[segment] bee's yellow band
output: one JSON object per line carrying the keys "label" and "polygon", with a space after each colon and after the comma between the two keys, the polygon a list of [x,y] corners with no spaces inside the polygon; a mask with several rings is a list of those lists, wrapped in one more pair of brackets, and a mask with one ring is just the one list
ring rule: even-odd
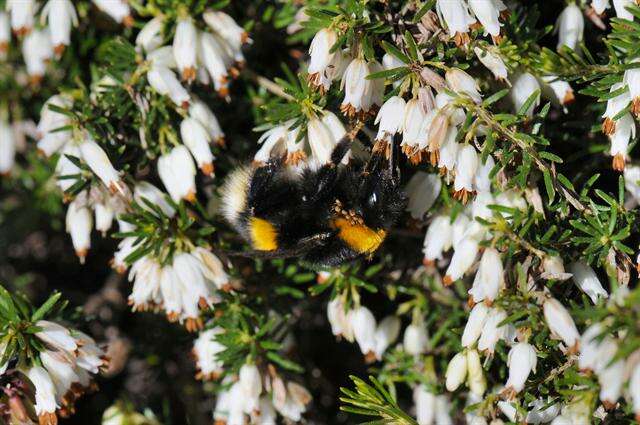
{"label": "bee's yellow band", "polygon": [[333,221],[333,225],[339,230],[338,237],[344,241],[346,245],[355,251],[362,254],[369,254],[375,252],[383,241],[386,235],[385,230],[374,230],[366,226],[357,224],[356,225],[352,224],[347,220],[343,218],[338,218]]}
{"label": "bee's yellow band", "polygon": [[252,217],[249,222],[249,229],[252,245],[254,249],[262,251],[272,251],[278,249],[277,236],[277,230],[271,223],[266,220],[254,217]]}

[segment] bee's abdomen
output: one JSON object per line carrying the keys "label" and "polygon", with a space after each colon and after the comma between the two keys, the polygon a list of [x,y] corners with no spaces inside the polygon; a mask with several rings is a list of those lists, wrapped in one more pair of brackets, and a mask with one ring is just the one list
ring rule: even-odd
{"label": "bee's abdomen", "polygon": [[246,232],[252,246],[255,250],[264,251],[275,251],[278,247],[278,232],[276,226],[270,222],[264,219],[256,217],[251,217],[247,219],[246,228]]}

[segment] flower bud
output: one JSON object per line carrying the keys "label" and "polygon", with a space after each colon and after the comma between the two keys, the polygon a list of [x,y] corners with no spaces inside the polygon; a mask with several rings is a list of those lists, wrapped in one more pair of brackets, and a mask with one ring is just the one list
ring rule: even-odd
{"label": "flower bud", "polygon": [[214,169],[213,162],[214,158],[209,145],[210,139],[208,132],[200,122],[193,118],[185,118],[181,123],[181,137],[183,142],[188,148],[195,159],[198,166],[204,174],[209,176],[213,174]]}
{"label": "flower bud", "polygon": [[159,176],[174,202],[178,203],[182,199],[192,202],[195,201],[196,190],[195,185],[195,178],[196,170],[192,159],[186,147],[181,145],[174,148],[168,153],[159,157],[157,165]]}
{"label": "flower bud", "polygon": [[567,5],[558,18],[556,25],[556,29],[558,33],[558,51],[561,47],[566,46],[574,51],[583,38],[584,20],[581,9],[574,2]]}
{"label": "flower bud", "polygon": [[571,276],[565,272],[563,260],[558,256],[552,255],[548,255],[542,260],[542,264],[543,272],[540,276],[546,279],[558,279],[562,280],[566,279]]}
{"label": "flower bud", "polygon": [[591,2],[591,6],[597,15],[602,15],[606,9],[610,7],[610,0],[592,0]]}
{"label": "flower bud", "polygon": [[426,327],[424,323],[416,324],[411,323],[405,330],[403,340],[404,350],[409,354],[416,356],[425,353],[428,347],[429,339]]}
{"label": "flower bud", "polygon": [[450,414],[451,410],[451,405],[448,396],[444,395],[445,394],[436,396],[435,407],[435,425],[455,425]]}
{"label": "flower bud", "polygon": [[307,135],[309,144],[314,158],[318,160],[321,165],[330,162],[331,154],[337,142],[332,133],[331,129],[326,124],[327,120],[323,119],[312,118],[307,125]]}
{"label": "flower bud", "polygon": [[456,142],[457,132],[456,127],[450,127],[447,131],[446,135],[440,146],[438,153],[439,154],[438,165],[441,174],[449,175],[450,173],[454,172],[457,163],[458,155],[463,144]]}
{"label": "flower bud", "polygon": [[514,345],[509,352],[508,357],[509,376],[505,388],[508,397],[511,398],[516,394],[523,390],[526,381],[531,371],[535,372],[537,363],[536,351],[533,346],[525,342],[521,342]]}
{"label": "flower bud", "polygon": [[632,21],[634,20],[634,15],[626,9],[637,4],[632,0],[613,0],[614,9],[616,14],[616,17]]}
{"label": "flower bud", "polygon": [[461,339],[461,345],[464,347],[472,346],[479,338],[490,310],[483,302],[475,305],[470,314],[463,332]]}
{"label": "flower bud", "polygon": [[467,357],[465,352],[460,352],[455,355],[450,361],[447,367],[445,376],[446,382],[446,389],[451,392],[455,391],[465,380],[467,375]]}
{"label": "flower bud", "polygon": [[555,298],[547,298],[544,302],[543,307],[545,319],[548,327],[553,335],[560,338],[566,345],[570,352],[577,352],[580,338],[580,336],[573,320],[566,308]]}
{"label": "flower bud", "polygon": [[72,241],[76,254],[79,258],[82,264],[86,256],[91,245],[91,240],[90,236],[93,224],[91,212],[84,203],[86,202],[84,197],[78,196],[69,205],[66,216],[66,231],[71,235]]}
{"label": "flower bud", "polygon": [[467,361],[468,375],[467,380],[470,391],[478,395],[482,395],[486,392],[487,385],[483,370],[481,363],[479,354],[477,350],[473,349],[467,351]]}
{"label": "flower bud", "polygon": [[3,11],[0,11],[0,59],[5,59],[8,51],[11,40],[11,28],[9,15]]}
{"label": "flower bud", "polygon": [[495,300],[499,292],[503,282],[503,268],[500,255],[494,248],[486,248],[481,258],[480,265],[475,277],[472,288],[468,292],[472,297],[474,302],[478,303],[484,300],[490,303]]}
{"label": "flower bud", "polygon": [[569,270],[573,275],[573,279],[581,290],[587,294],[595,305],[596,305],[599,297],[608,298],[608,293],[602,286],[594,270],[586,263],[580,261],[572,263],[568,266]]}
{"label": "flower bud", "polygon": [[598,372],[598,379],[600,386],[600,392],[599,397],[606,409],[613,409],[615,406],[622,393],[622,388],[625,382],[625,367],[624,360],[619,360],[609,366],[604,368]]}

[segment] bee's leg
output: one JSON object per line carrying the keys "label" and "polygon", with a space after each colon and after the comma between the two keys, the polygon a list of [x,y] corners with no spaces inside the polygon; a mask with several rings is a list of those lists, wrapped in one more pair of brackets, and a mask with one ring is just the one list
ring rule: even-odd
{"label": "bee's leg", "polygon": [[349,139],[348,135],[345,135],[338,143],[334,148],[331,155],[331,163],[335,166],[341,163],[342,160],[349,150],[351,146],[351,139]]}
{"label": "bee's leg", "polygon": [[398,184],[400,180],[400,170],[398,162],[399,154],[399,144],[393,139],[391,143],[390,155],[389,159],[388,166],[389,173],[394,183]]}

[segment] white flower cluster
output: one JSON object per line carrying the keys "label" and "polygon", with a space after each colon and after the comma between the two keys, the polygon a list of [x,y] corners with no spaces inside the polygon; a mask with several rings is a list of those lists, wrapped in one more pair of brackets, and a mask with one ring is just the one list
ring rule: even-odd
{"label": "white flower cluster", "polygon": [[[633,407],[636,418],[640,418],[640,353],[636,350],[625,358],[617,357],[618,351],[622,346],[619,338],[625,336],[620,332],[610,332],[610,318],[606,318],[602,321],[594,323],[583,331],[581,338],[581,346],[578,364],[580,370],[586,373],[594,373],[598,378],[600,389],[599,397],[605,408],[609,409],[615,407],[620,397],[625,396]],[[627,287],[623,286],[617,289],[609,301],[610,304],[620,306],[625,304],[629,292]]]}
{"label": "white flower cluster", "polygon": [[[307,124],[306,138],[299,139],[300,127],[292,128],[293,122],[287,122],[270,129],[261,136],[257,143],[263,144],[254,157],[254,161],[261,163],[267,162],[270,157],[285,157],[285,164],[295,165],[306,159],[310,154],[310,159],[320,165],[329,162],[332,151],[337,144],[347,133],[346,129],[338,117],[330,111],[322,111],[318,116],[310,119]],[[350,158],[348,153],[343,160],[344,164]]]}
{"label": "white flower cluster", "polygon": [[351,309],[347,309],[343,300],[341,297],[336,297],[328,303],[327,310],[328,319],[332,329],[332,332],[335,336],[342,337],[351,342],[356,341],[367,362],[372,362],[376,360],[380,360],[388,347],[395,342],[398,337],[401,325],[398,317],[392,315],[386,317],[378,323],[373,314],[368,308],[362,305]]}
{"label": "white flower cluster", "polygon": [[449,34],[455,41],[457,45],[467,44],[470,39],[468,33],[472,27],[479,23],[484,30],[484,35],[491,35],[492,39],[497,42],[500,40],[500,29],[501,25],[499,19],[502,13],[506,12],[507,8],[501,0],[438,0],[436,4],[439,17],[441,21],[447,28]]}
{"label": "white flower cluster", "polygon": [[[58,415],[65,417],[74,412],[74,402],[86,392],[96,388],[92,377],[107,367],[108,361],[103,350],[97,346],[94,340],[87,335],[74,329],[69,329],[52,321],[40,320],[34,324],[40,329],[34,335],[45,349],[39,353],[40,363],[26,367],[22,372],[29,378],[35,389],[35,401],[34,408],[41,424],[56,424]],[[0,375],[4,375],[8,364],[0,365]]]}
{"label": "white flower cluster", "polygon": [[[70,43],[72,27],[78,26],[78,17],[73,2],[69,0],[48,0],[41,8],[36,0],[6,0],[6,13],[0,11],[0,58],[5,56],[11,43],[11,31],[22,41],[22,54],[32,83],[37,84],[41,81],[45,73],[47,64],[52,58],[60,57]],[[133,24],[129,6],[126,0],[93,0],[94,4],[118,22],[129,26]],[[39,10],[40,27],[36,26],[36,14]]]}
{"label": "white flower cluster", "polygon": [[167,95],[179,106],[188,107],[191,97],[174,75],[173,69],[177,69],[183,81],[190,83],[197,79],[200,83],[207,85],[212,82],[221,97],[228,97],[229,76],[238,76],[238,71],[243,65],[245,60],[242,51],[242,46],[250,41],[247,33],[228,15],[220,11],[207,10],[202,16],[209,30],[198,30],[193,17],[186,15],[178,19],[172,46],[163,46],[162,30],[165,25],[162,17],[157,17],[148,22],[143,28],[136,39],[136,43],[146,54],[151,65],[148,74],[149,84],[161,94]]}
{"label": "white flower cluster", "polygon": [[[242,425],[247,423],[247,417],[250,424],[271,425],[276,425],[277,413],[289,421],[299,422],[311,399],[309,392],[302,386],[292,381],[285,381],[271,367],[266,370],[261,370],[254,364],[246,363],[240,368],[237,379],[226,377],[224,383],[229,384],[229,388],[219,393],[213,415],[216,423],[224,423],[228,425]],[[214,338],[224,331],[219,328],[213,328],[201,332],[194,344],[193,352],[196,359],[198,371],[197,378],[206,380],[217,379],[223,371],[223,363],[215,356],[224,350],[224,346]]]}
{"label": "white flower cluster", "polygon": [[[485,226],[475,220],[475,217],[490,220],[494,213],[488,206],[497,205],[521,210],[526,209],[526,202],[518,192],[509,189],[494,196],[491,192],[483,192],[478,194],[472,203],[456,216],[453,222],[448,214],[437,215],[432,221],[426,233],[423,250],[425,265],[432,265],[443,259],[443,254],[453,247],[454,252],[446,271],[443,282],[448,285],[464,276],[474,265],[480,248],[479,244],[492,236]],[[479,269],[473,287],[469,293],[474,297],[474,301],[478,302],[482,300],[493,301],[499,292],[501,279],[502,269],[499,256],[495,250],[487,249],[482,256]]]}
{"label": "white flower cluster", "polygon": [[198,99],[185,88],[174,71],[178,71],[182,80],[189,84],[196,80],[207,85],[213,80],[214,86],[222,97],[228,97],[229,74],[237,76],[238,70],[245,63],[241,47],[250,41],[247,34],[230,16],[220,11],[208,11],[203,14],[203,18],[210,31],[199,31],[192,17],[186,16],[179,19],[172,45],[164,45],[162,34],[165,23],[162,17],[157,17],[148,22],[138,34],[136,41],[139,50],[145,52],[148,65],[147,79],[151,87],[160,94],[166,96],[179,108],[187,109],[188,113],[181,123],[180,134],[183,143],[162,154],[158,160],[158,173],[175,203],[181,200],[194,201],[196,194],[195,182],[196,166],[207,176],[213,176],[215,158],[209,145],[212,141],[220,145],[224,145],[224,134],[215,115],[204,102]]}
{"label": "white flower cluster", "polygon": [[[201,329],[203,325],[199,309],[208,309],[217,299],[217,290],[228,290],[229,278],[221,261],[207,249],[200,247],[195,247],[187,251],[178,252],[173,255],[170,264],[161,264],[157,258],[148,254],[136,260],[132,265],[129,274],[129,280],[135,282],[128,300],[134,311],[164,311],[169,321],[180,321],[190,331]],[[175,216],[175,211],[166,201],[162,192],[149,183],[140,183],[135,188],[134,197],[143,208],[148,208],[141,202],[143,198],[162,209],[166,216],[171,217]],[[121,241],[112,261],[112,267],[122,274],[128,269],[125,259],[138,248],[135,237],[127,237]]]}

